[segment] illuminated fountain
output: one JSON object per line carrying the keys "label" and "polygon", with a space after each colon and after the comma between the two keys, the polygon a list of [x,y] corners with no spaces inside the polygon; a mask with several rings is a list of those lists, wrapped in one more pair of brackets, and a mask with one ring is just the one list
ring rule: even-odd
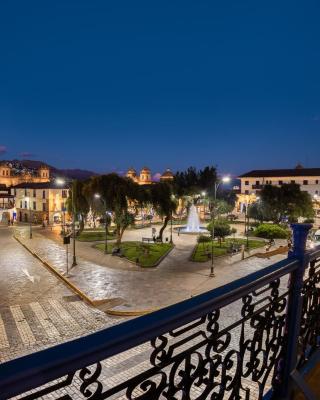
{"label": "illuminated fountain", "polygon": [[208,230],[207,229],[200,226],[200,221],[199,216],[197,212],[197,210],[194,204],[191,205],[188,216],[187,225],[184,227],[179,229],[180,234],[181,233],[198,233],[205,232]]}

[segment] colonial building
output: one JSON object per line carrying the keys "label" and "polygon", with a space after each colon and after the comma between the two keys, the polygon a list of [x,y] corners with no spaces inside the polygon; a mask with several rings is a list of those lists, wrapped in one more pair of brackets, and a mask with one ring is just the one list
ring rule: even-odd
{"label": "colonial building", "polygon": [[20,171],[15,170],[10,163],[2,162],[0,165],[0,184],[4,185],[8,187],[17,185],[21,183],[32,183],[49,182],[50,178],[50,168],[44,165],[39,167],[36,171],[31,171],[27,169]]}
{"label": "colonial building", "polygon": [[66,207],[66,201],[68,197],[68,193],[69,189],[66,187],[58,187],[53,183],[48,182],[38,183],[30,182],[32,183],[22,183],[11,188],[11,194],[15,196],[16,218],[18,222],[25,222],[40,223],[46,221],[50,223],[61,223],[65,217]]}
{"label": "colonial building", "polygon": [[7,185],[0,184],[0,223],[8,224],[8,220],[9,222],[13,217],[14,197],[15,196],[10,193],[10,189],[5,186]]}
{"label": "colonial building", "polygon": [[[132,180],[140,185],[146,185],[151,184],[153,183],[150,169],[146,167],[144,167],[140,172],[139,176],[134,168],[131,168],[127,171],[126,176],[132,179]],[[160,181],[162,182],[166,181],[166,182],[174,180],[174,176],[170,169],[166,169],[166,170],[160,177]]]}
{"label": "colonial building", "polygon": [[304,168],[300,165],[297,165],[297,167],[293,169],[256,170],[251,171],[239,176],[241,183],[241,191],[238,197],[237,207],[238,211],[242,211],[244,207],[256,201],[259,196],[259,193],[265,185],[271,185],[280,186],[284,184],[294,183],[300,185],[302,191],[308,192],[316,203],[320,195],[320,168]]}

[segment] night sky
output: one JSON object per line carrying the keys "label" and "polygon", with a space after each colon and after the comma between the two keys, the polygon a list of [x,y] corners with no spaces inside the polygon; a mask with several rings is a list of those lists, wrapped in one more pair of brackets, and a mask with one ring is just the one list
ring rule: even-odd
{"label": "night sky", "polygon": [[131,165],[137,168],[147,165],[155,172],[166,168],[183,169],[191,165],[199,167],[209,164],[218,165],[220,172],[238,174],[249,169],[291,167],[299,162],[308,167],[320,167],[320,0],[295,1],[197,0],[124,1],[120,0],[57,0],[51,1],[1,0],[0,9],[0,159],[25,158],[40,159],[58,167],[88,169],[100,172],[125,169]]}

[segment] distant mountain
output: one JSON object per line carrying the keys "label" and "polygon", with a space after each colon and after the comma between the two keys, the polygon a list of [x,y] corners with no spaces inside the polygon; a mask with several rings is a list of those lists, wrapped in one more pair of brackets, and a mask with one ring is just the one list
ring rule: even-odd
{"label": "distant mountain", "polygon": [[73,179],[84,180],[90,178],[90,177],[98,175],[97,173],[91,171],[79,169],[52,169],[52,172],[57,176],[63,176],[67,178]]}
{"label": "distant mountain", "polygon": [[2,161],[8,164],[14,169],[15,173],[20,173],[28,171],[32,174],[36,173],[39,167],[44,165],[50,168],[51,174],[54,177],[63,177],[71,179],[75,179],[84,180],[89,178],[92,176],[99,175],[95,172],[86,170],[78,169],[60,169],[50,165],[42,161],[36,160],[4,160]]}

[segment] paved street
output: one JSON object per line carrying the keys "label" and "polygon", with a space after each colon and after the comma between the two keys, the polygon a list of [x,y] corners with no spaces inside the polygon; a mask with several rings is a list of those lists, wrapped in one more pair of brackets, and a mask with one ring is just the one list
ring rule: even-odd
{"label": "paved street", "polygon": [[[13,228],[0,228],[1,254],[0,266],[3,278],[1,282],[0,331],[0,346],[2,362],[26,353],[38,350],[120,322],[124,319],[110,318],[103,313],[88,306],[80,300],[59,281],[37,260],[12,238]],[[279,256],[271,260],[252,258],[232,265],[231,258],[216,260],[216,278],[208,278],[210,263],[196,264],[188,260],[196,238],[192,236],[178,237],[175,233],[174,240],[176,247],[158,268],[150,269],[141,269],[121,259],[105,255],[91,248],[91,244],[77,243],[78,259],[79,265],[72,270],[71,280],[96,299],[121,297],[128,308],[148,308],[161,306],[178,301],[238,278],[283,258]],[[150,344],[146,343],[102,362],[102,371],[100,379],[105,389],[123,382],[149,368]],[[28,241],[25,227],[18,229],[28,245],[63,272],[65,268],[65,249],[58,241],[47,239],[53,235],[49,232],[44,236],[35,229],[33,239]],[[43,399],[57,399],[68,393],[74,400],[86,398],[79,392],[80,382],[77,374],[71,385]],[[224,309],[220,319],[221,326],[227,326],[239,317],[239,302]],[[145,232],[129,231],[126,239],[134,240]],[[235,329],[230,346],[237,348],[238,334]],[[195,344],[197,339],[191,339],[182,348]],[[201,390],[194,387],[191,391],[195,397]],[[114,397],[116,399],[126,399],[123,393]],[[246,380],[246,385],[254,386],[250,380]]]}
{"label": "paved street", "polygon": [[0,271],[1,275],[0,286],[0,362],[58,343],[113,325],[122,320],[109,317],[103,313],[88,306],[80,300],[62,283],[58,280],[38,261],[16,241],[12,237],[12,229],[0,228],[0,242],[1,246],[0,259]]}
{"label": "paved street", "polygon": [[[72,269],[70,279],[79,288],[93,299],[97,300],[108,299],[122,299],[121,309],[137,310],[154,309],[178,302],[194,295],[220,286],[262,268],[283,258],[283,256],[272,257],[272,259],[262,259],[252,258],[242,261],[234,262],[241,259],[239,255],[214,259],[216,277],[209,277],[210,267],[210,262],[200,263],[191,262],[189,258],[196,242],[196,236],[184,235],[179,236],[175,233],[173,239],[176,246],[157,268],[140,268],[122,258],[106,255],[92,247],[92,243],[77,242],[78,265]],[[40,229],[34,231],[33,239],[29,241],[27,231],[24,227],[17,228],[26,244],[36,251],[39,255],[61,271],[65,272],[66,259],[65,248],[61,243],[61,237],[51,234],[51,231],[45,233]],[[138,230],[133,230],[126,232],[123,240],[139,240],[150,233],[150,228]],[[56,240],[49,240],[46,236],[50,238]],[[168,232],[164,235],[168,237]]]}

